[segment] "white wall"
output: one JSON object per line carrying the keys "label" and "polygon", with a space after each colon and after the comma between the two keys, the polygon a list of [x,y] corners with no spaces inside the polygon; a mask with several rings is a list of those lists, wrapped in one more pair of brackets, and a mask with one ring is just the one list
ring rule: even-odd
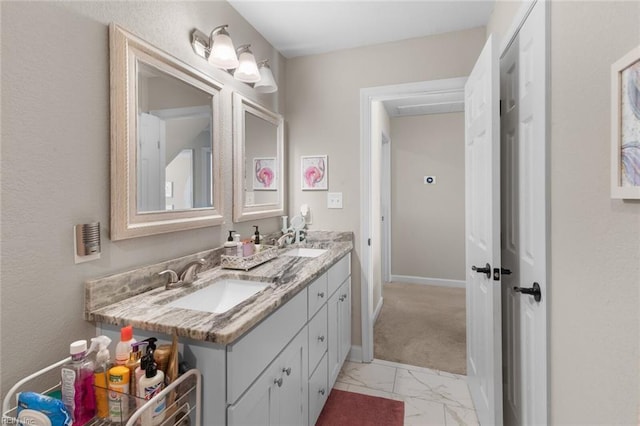
{"label": "white wall", "polygon": [[[549,292],[550,340],[549,355],[550,377],[550,424],[638,424],[640,309],[640,202],[610,199],[610,65],[640,43],[640,3],[616,1],[596,2],[551,2],[551,113],[550,126],[551,254]],[[487,33],[505,31],[517,8],[507,2],[497,2]]]}
{"label": "white wall", "polygon": [[[392,274],[412,277],[455,280],[465,280],[465,246],[464,231],[465,227],[464,146],[464,112],[403,117],[391,118],[392,196]],[[422,178],[427,175],[436,175],[436,185],[425,185]]]}
{"label": "white wall", "polygon": [[[1,2],[2,75],[1,218],[1,358],[2,394],[20,377],[67,355],[69,342],[90,337],[96,332],[91,324],[83,320],[83,284],[86,280],[181,256],[221,245],[228,229],[232,228],[231,211],[231,87],[281,113],[284,96],[284,59],[225,2],[124,2],[99,1],[62,3],[44,2]],[[223,131],[223,150],[225,225],[221,226],[115,242],[109,241],[109,72],[108,25],[115,22],[183,61],[204,71],[228,86],[223,93],[223,116],[227,124]],[[190,33],[194,27],[207,32],[222,23],[228,23],[235,42],[252,42],[256,57],[269,59],[281,90],[276,95],[254,96],[249,86],[236,82],[225,72],[216,70],[194,54],[190,45]],[[102,225],[102,256],[100,260],[78,265],[74,265],[72,230],[73,224],[100,221]],[[257,221],[265,233],[279,228],[278,218]],[[245,235],[250,235],[252,222],[235,227]]]}
{"label": "white wall", "polygon": [[[286,66],[286,114],[288,125],[290,185],[289,215],[297,212],[301,204],[306,203],[312,208],[313,222],[310,229],[325,229],[355,231],[355,249],[352,259],[353,310],[352,343],[358,346],[361,342],[360,323],[360,245],[364,236],[360,235],[361,216],[366,212],[360,212],[360,122],[359,99],[361,88],[467,76],[470,72],[484,43],[485,31],[484,27],[475,29],[317,55],[288,59]],[[328,210],[326,203],[326,191],[301,191],[299,175],[300,171],[300,155],[328,154],[328,183],[330,192],[342,192],[344,209],[340,210]]]}
{"label": "white wall", "polygon": [[638,424],[638,392],[640,384],[639,358],[640,216],[640,203],[610,199],[610,65],[640,43],[640,2],[552,2],[551,7],[551,250],[550,313],[551,421],[555,424]]}

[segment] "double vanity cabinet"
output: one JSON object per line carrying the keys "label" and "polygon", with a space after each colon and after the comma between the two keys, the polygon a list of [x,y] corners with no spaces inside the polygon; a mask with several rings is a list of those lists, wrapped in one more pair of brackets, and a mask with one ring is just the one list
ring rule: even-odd
{"label": "double vanity cabinet", "polygon": [[[174,290],[155,289],[106,306],[87,309],[86,318],[97,323],[98,332],[119,341],[119,326],[132,323],[137,340],[152,336],[162,341],[171,341],[171,332],[178,332],[181,358],[202,373],[202,416],[204,425],[314,425],[325,403],[351,347],[351,241],[330,244],[326,254],[317,258],[293,258],[281,256],[263,267],[245,274],[245,278],[268,280],[274,283],[255,298],[226,314],[217,315],[172,307],[167,301],[175,297]],[[87,284],[87,300],[92,297],[92,291],[103,295],[106,283],[95,281]],[[212,270],[211,274],[229,274],[223,270]]]}
{"label": "double vanity cabinet", "polygon": [[349,351],[351,343],[350,261],[349,256],[345,256],[327,271],[261,323],[237,341],[227,347],[227,425],[314,425]]}

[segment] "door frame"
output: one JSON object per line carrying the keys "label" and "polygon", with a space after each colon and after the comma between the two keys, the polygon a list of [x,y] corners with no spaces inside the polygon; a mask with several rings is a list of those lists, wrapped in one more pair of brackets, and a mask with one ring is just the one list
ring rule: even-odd
{"label": "door frame", "polygon": [[370,240],[372,233],[372,225],[375,221],[371,214],[372,196],[371,192],[372,166],[371,147],[373,142],[372,125],[372,108],[373,102],[403,99],[418,95],[452,93],[459,93],[464,100],[464,87],[467,77],[454,78],[366,88],[360,89],[360,149],[361,159],[360,202],[362,217],[360,232],[361,282],[361,327],[362,347],[353,346],[352,359],[362,358],[362,362],[373,362],[373,326],[375,322],[373,300],[373,288],[372,281],[373,273]]}
{"label": "door frame", "polygon": [[[361,284],[361,329],[362,347],[352,346],[351,359],[360,359],[364,362],[373,362],[373,298],[371,249],[368,243],[373,219],[367,212],[371,212],[371,151],[372,135],[371,131],[372,111],[372,102],[408,97],[417,93],[434,92],[460,87],[463,92],[466,77],[459,78],[366,88],[360,89],[360,147],[361,159],[360,202],[362,217],[360,232]],[[515,38],[534,6],[538,0],[522,3],[509,28],[502,39],[499,56],[502,57]],[[547,229],[547,269],[546,274],[548,287],[550,283],[550,242]],[[546,15],[547,47],[546,52],[548,63],[550,51],[549,46],[549,24],[550,7],[546,7]],[[547,115],[549,114],[550,88],[548,83],[546,90]],[[545,357],[548,364],[549,333],[547,333],[547,353],[537,355]],[[548,157],[544,166],[548,178],[550,163]],[[550,331],[549,313],[547,309],[547,330]],[[547,202],[549,202],[549,178],[547,180]],[[547,388],[550,381],[548,367],[547,369]],[[549,140],[549,125],[547,124],[547,144]],[[549,395],[547,391],[547,406],[550,407]],[[550,123],[548,116],[546,122]]]}

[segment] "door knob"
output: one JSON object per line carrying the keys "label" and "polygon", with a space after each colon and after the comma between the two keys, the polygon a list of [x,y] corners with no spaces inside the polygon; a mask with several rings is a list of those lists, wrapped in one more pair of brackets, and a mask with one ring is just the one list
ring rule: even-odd
{"label": "door knob", "polygon": [[538,283],[534,281],[532,288],[514,287],[513,286],[513,290],[520,293],[534,296],[534,300],[539,303],[541,299],[541,289]]}
{"label": "door knob", "polygon": [[484,266],[486,267],[476,267],[474,264],[471,269],[476,272],[478,273],[485,274],[490,280],[491,276],[491,268],[489,263],[488,263]]}

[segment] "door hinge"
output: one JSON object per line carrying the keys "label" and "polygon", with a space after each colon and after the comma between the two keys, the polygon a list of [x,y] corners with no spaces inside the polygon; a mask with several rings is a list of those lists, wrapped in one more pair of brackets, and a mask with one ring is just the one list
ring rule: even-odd
{"label": "door hinge", "polygon": [[502,101],[500,98],[499,103],[499,116],[502,116]]}
{"label": "door hinge", "polygon": [[368,246],[371,246],[371,238],[368,238]]}

